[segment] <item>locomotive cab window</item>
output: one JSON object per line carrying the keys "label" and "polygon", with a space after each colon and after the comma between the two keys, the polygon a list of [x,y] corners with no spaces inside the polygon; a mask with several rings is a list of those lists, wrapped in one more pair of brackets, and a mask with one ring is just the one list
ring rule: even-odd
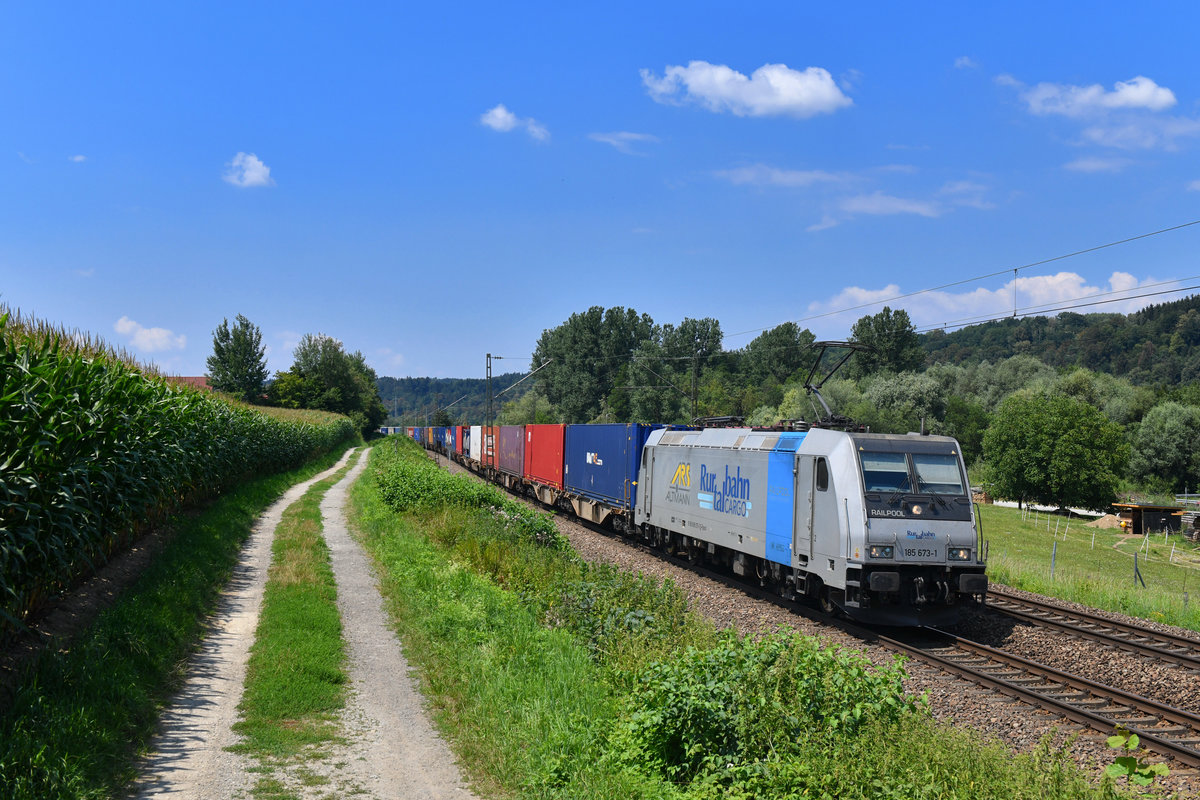
{"label": "locomotive cab window", "polygon": [[911,488],[906,455],[902,453],[876,452],[861,452],[861,461],[865,490],[869,492],[910,492]]}
{"label": "locomotive cab window", "polygon": [[918,484],[918,491],[940,494],[961,495],[965,493],[957,456],[950,454],[913,453],[912,457]]}
{"label": "locomotive cab window", "polygon": [[828,464],[825,458],[818,458],[816,462],[816,487],[818,491],[827,491],[829,484],[829,475]]}

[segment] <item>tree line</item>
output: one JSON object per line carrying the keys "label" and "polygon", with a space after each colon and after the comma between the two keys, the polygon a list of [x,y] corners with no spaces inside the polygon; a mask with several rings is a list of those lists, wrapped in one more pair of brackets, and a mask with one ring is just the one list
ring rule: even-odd
{"label": "tree line", "polygon": [[[1200,297],[1131,314],[1118,325],[1110,313],[994,323],[952,334],[918,335],[906,312],[887,308],[861,318],[852,327],[850,341],[866,346],[820,389],[834,411],[881,432],[929,431],[958,438],[973,478],[1005,497],[1023,501],[1103,507],[1121,494],[1182,492],[1200,486],[1200,353],[1192,353],[1192,321],[1200,317]],[[740,350],[723,350],[719,321],[708,318],[661,324],[633,309],[596,306],[544,331],[532,353],[531,368],[544,365],[531,392],[500,410],[500,423],[637,421],[687,424],[700,417],[739,416],[753,426],[772,426],[783,420],[818,419],[824,413],[804,385],[814,368],[818,381],[829,364],[814,364],[813,333],[790,322],[765,331]],[[1118,375],[1085,365],[1103,363],[1097,343],[1111,339],[1102,328],[1117,330],[1132,359],[1141,353],[1140,367]],[[1029,346],[1006,349],[1002,343],[1024,329]],[[1034,354],[1035,340],[1045,346],[1050,363]],[[1122,339],[1142,331],[1150,345]],[[1155,361],[1144,354],[1164,350],[1171,357]]]}
{"label": "tree line", "polygon": [[284,407],[322,410],[345,414],[364,435],[377,428],[388,415],[378,393],[376,374],[359,351],[347,352],[341,341],[322,333],[304,335],[293,351],[293,364],[288,370],[278,371],[270,381],[260,329],[240,313],[231,327],[227,318],[213,332],[213,353],[206,361],[210,386],[215,390],[231,394],[246,402]]}

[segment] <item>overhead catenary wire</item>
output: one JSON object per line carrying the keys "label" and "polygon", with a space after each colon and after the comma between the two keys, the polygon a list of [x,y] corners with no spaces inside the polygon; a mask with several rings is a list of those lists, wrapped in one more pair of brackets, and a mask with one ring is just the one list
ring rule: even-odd
{"label": "overhead catenary wire", "polygon": [[925,332],[933,330],[941,330],[1015,318],[1042,315],[1048,312],[1058,312],[1104,304],[1120,302],[1147,297],[1176,293],[1189,290],[1200,289],[1200,284],[1172,289],[1093,301],[1048,307],[1048,305],[1028,307],[1012,314],[1007,313],[999,316],[973,318],[939,324],[919,327],[916,332]]}
{"label": "overhead catenary wire", "polygon": [[[885,304],[1011,273],[1016,277],[1020,271],[1199,225],[1200,219],[1175,225],[1012,267],[1007,267],[983,274],[881,299],[783,322],[797,324]],[[1015,303],[1012,312],[992,315],[983,315],[919,327],[916,332],[925,332],[1020,317],[1056,313],[1077,308],[1194,290],[1200,286],[1185,286],[1163,291],[1127,295],[1103,301],[1093,299],[1118,293],[1110,292],[1067,298],[1054,302],[1018,308]],[[723,350],[703,355],[669,356],[638,354],[636,350],[608,356],[591,356],[591,363],[630,359],[664,361],[688,361],[698,358],[706,360],[735,351]],[[774,326],[723,334],[722,339],[771,330]],[[1199,275],[1161,282],[1135,288],[1140,289],[1199,279]],[[785,345],[773,349],[791,349]],[[1075,302],[1086,299],[1091,301],[1084,303]]]}
{"label": "overhead catenary wire", "polygon": [[[1012,267],[1008,267],[984,274],[885,298],[789,321],[797,324],[888,303],[987,279],[1010,273],[1016,276],[1019,271],[1075,257],[1151,237],[1179,230],[1200,224],[1200,219],[1191,221],[1060,255]],[[777,325],[730,333],[725,336],[733,337],[766,331]]]}

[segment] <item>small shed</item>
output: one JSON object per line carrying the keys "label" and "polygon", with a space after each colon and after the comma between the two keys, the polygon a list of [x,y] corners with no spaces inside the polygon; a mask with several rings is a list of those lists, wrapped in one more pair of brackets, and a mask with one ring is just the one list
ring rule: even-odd
{"label": "small shed", "polygon": [[1137,535],[1143,535],[1147,533],[1160,533],[1164,531],[1179,532],[1182,508],[1177,506],[1129,503],[1113,503],[1126,530]]}

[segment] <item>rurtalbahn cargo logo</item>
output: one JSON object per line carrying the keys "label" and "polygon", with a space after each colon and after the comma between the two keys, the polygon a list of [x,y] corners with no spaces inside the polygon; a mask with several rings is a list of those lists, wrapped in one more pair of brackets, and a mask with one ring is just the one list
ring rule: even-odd
{"label": "rurtalbahn cargo logo", "polygon": [[666,500],[673,503],[690,506],[691,497],[690,492],[690,463],[682,462],[678,464],[666,495]]}
{"label": "rurtalbahn cargo logo", "polygon": [[748,517],[753,505],[750,500],[750,479],[741,475],[740,466],[731,474],[726,465],[724,469],[723,480],[718,484],[719,474],[708,470],[707,466],[702,464],[700,474],[700,484],[697,498],[702,509],[743,517]]}

